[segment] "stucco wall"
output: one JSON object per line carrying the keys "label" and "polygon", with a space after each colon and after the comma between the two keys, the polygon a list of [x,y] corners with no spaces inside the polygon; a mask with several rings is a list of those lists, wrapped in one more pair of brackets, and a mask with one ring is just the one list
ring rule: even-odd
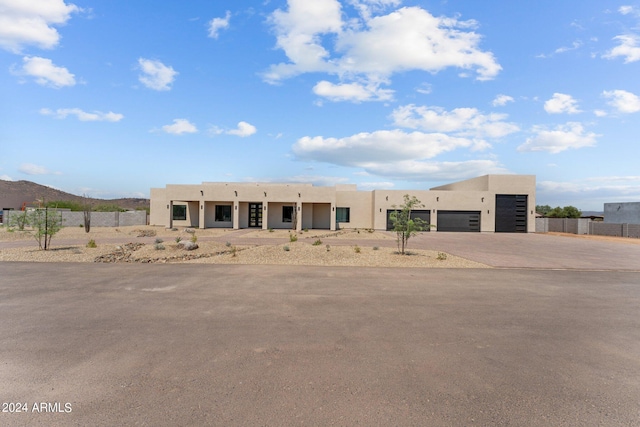
{"label": "stucco wall", "polygon": [[617,223],[640,224],[640,202],[630,202],[626,203],[604,203],[604,223]]}

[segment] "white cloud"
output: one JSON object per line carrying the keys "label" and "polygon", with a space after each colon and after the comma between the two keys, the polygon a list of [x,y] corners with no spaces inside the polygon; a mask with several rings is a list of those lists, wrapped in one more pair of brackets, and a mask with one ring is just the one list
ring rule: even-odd
{"label": "white cloud", "polygon": [[376,85],[363,85],[358,83],[338,84],[334,84],[327,81],[321,81],[313,88],[313,92],[317,95],[327,98],[332,101],[350,101],[354,102],[390,100],[393,99],[394,90],[381,89]]}
{"label": "white cloud", "polygon": [[286,11],[278,9],[269,17],[277,38],[276,46],[284,51],[290,62],[273,64],[263,76],[267,82],[276,83],[293,76],[309,72],[322,72],[339,76],[345,89],[350,79],[360,83],[360,88],[387,82],[393,74],[410,70],[420,70],[433,73],[452,67],[464,70],[475,70],[478,80],[493,79],[501,69],[492,53],[478,49],[481,37],[471,30],[475,25],[475,21],[460,21],[456,18],[436,17],[420,7],[407,7],[398,9],[386,15],[370,16],[388,7],[398,6],[400,2],[391,0],[349,1],[360,10],[360,18],[349,19],[343,14],[342,5],[338,0],[288,0],[288,7]]}
{"label": "white cloud", "polygon": [[363,182],[358,184],[358,187],[365,189],[371,189],[371,190],[375,189],[379,190],[384,189],[391,189],[395,187],[394,183],[392,182],[384,181],[386,182]]}
{"label": "white cloud", "polygon": [[392,115],[395,125],[407,128],[449,133],[459,136],[467,136],[500,138],[520,130],[518,126],[504,121],[508,115],[492,113],[487,115],[480,113],[476,108],[456,108],[449,112],[439,107],[416,106],[411,104],[399,107],[393,111]]}
{"label": "white cloud", "polygon": [[23,64],[22,71],[18,74],[34,77],[36,82],[37,83],[43,86],[58,88],[69,86],[74,86],[76,83],[74,74],[70,73],[66,68],[57,66],[49,59],[33,56],[27,56],[23,58]]}
{"label": "white cloud", "polygon": [[79,12],[80,8],[73,4],[68,4],[63,0],[32,1],[24,0],[0,0],[0,48],[19,54],[23,48],[30,45],[45,49],[51,49],[58,45],[60,37],[58,32],[54,26],[64,25],[70,18],[72,13]]}
{"label": "white cloud", "polygon": [[468,148],[474,146],[475,142],[471,139],[454,137],[439,133],[431,133],[415,132],[409,133],[399,130],[385,131],[366,133],[360,133],[346,138],[302,137],[293,146],[293,152],[299,159],[320,161],[340,165],[362,167],[376,163],[382,163],[416,159],[425,159],[432,158],[440,154],[463,147]]}
{"label": "white cloud", "polygon": [[256,127],[246,122],[242,121],[237,124],[237,129],[227,131],[226,134],[233,135],[241,137],[247,137],[252,135],[256,133],[257,131]]}
{"label": "white cloud", "polygon": [[622,14],[623,15],[627,15],[632,14],[640,16],[640,9],[637,8],[633,6],[628,5],[624,5],[619,7],[618,12]]}
{"label": "white cloud", "polygon": [[545,111],[550,114],[559,114],[563,113],[572,114],[576,114],[581,112],[577,105],[577,101],[571,96],[566,94],[558,93],[554,93],[552,98],[546,101],[544,105]]}
{"label": "white cloud", "polygon": [[28,175],[47,175],[51,174],[60,175],[60,172],[53,172],[42,166],[30,163],[24,163],[17,169],[21,172]]}
{"label": "white cloud", "polygon": [[554,53],[559,54],[578,49],[579,48],[584,44],[580,41],[574,41],[570,47],[561,47],[555,50]]}
{"label": "white cloud", "polygon": [[537,186],[537,200],[549,205],[566,205],[570,204],[584,210],[603,210],[603,203],[631,201],[636,201],[640,199],[640,176],[604,176],[602,177],[595,177],[583,178],[578,181],[538,181]]}
{"label": "white cloud", "polygon": [[417,92],[423,94],[427,95],[432,93],[433,89],[431,84],[425,83],[423,83],[417,88],[416,89]]}
{"label": "white cloud", "polygon": [[195,125],[191,123],[186,119],[174,119],[173,124],[169,125],[162,126],[162,130],[167,133],[177,135],[188,133],[195,133],[198,131]]}
{"label": "white cloud", "polygon": [[70,115],[75,115],[79,121],[100,121],[117,122],[123,119],[124,115],[111,112],[105,113],[98,111],[91,112],[89,113],[77,108],[65,109],[58,109],[54,111],[43,107],[39,112],[44,115],[50,115],[59,119],[63,119]]}
{"label": "white cloud", "polygon": [[421,181],[429,181],[436,180],[441,181],[457,180],[470,178],[488,174],[504,174],[510,172],[494,160],[475,160],[456,162],[426,162],[414,160],[406,160],[406,161],[367,165],[365,168],[369,173],[394,179],[402,180]]}
{"label": "white cloud", "polygon": [[559,125],[553,130],[549,130],[541,126],[537,126],[532,129],[536,136],[526,139],[526,142],[518,147],[518,151],[522,152],[545,151],[554,154],[559,153],[568,149],[575,149],[596,146],[596,140],[600,135],[585,131],[581,123],[575,122],[569,122],[564,125]]}
{"label": "white cloud", "polygon": [[209,32],[208,36],[211,38],[217,39],[219,35],[219,31],[223,29],[228,29],[231,15],[230,11],[226,11],[225,17],[223,18],[216,17],[209,22]]}
{"label": "white cloud", "polygon": [[604,97],[610,99],[609,104],[617,109],[620,113],[634,113],[640,111],[640,97],[630,92],[622,90],[614,90],[612,91],[604,91],[602,94]]}
{"label": "white cloud", "polygon": [[493,107],[494,106],[504,106],[508,103],[511,102],[515,102],[514,98],[510,96],[502,94],[500,94],[496,96],[496,97],[492,102]]}
{"label": "white cloud", "polygon": [[598,117],[603,117],[607,116],[607,112],[603,110],[594,110],[594,114]]}
{"label": "white cloud", "polygon": [[629,34],[625,35],[621,35],[614,37],[614,40],[618,41],[619,45],[614,48],[603,56],[604,58],[611,59],[619,57],[624,57],[624,62],[627,63],[635,62],[640,60],[640,36],[633,34]]}
{"label": "white cloud", "polygon": [[0,175],[0,180],[9,181],[15,181],[10,176],[3,174],[4,175]]}
{"label": "white cloud", "polygon": [[175,71],[172,67],[164,65],[161,61],[139,58],[138,61],[139,66],[142,73],[139,77],[139,81],[149,88],[154,90],[163,91],[167,91],[171,89],[170,85],[174,82],[175,78],[179,73]]}
{"label": "white cloud", "polygon": [[247,177],[243,180],[246,182],[260,182],[283,183],[303,183],[312,184],[315,186],[334,186],[337,184],[343,184],[348,183],[348,179],[343,177],[312,175],[296,175],[292,176],[289,176],[277,178],[261,177],[262,178]]}

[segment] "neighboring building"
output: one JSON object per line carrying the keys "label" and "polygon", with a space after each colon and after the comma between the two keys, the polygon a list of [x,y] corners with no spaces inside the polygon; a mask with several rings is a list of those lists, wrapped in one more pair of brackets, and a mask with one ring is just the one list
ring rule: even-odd
{"label": "neighboring building", "polygon": [[640,224],[640,202],[629,202],[625,203],[604,203],[604,223],[629,224]]}
{"label": "neighboring building", "polygon": [[493,232],[535,232],[535,175],[486,175],[426,190],[384,190],[358,191],[355,184],[339,185],[332,187],[316,187],[311,184],[257,183],[203,183],[199,185],[168,185],[164,188],[151,188],[151,201],[150,224],[169,227],[182,226],[203,228],[318,229],[360,228],[382,230],[392,229],[389,217],[395,206],[403,205],[403,195],[416,196],[425,206],[413,211],[413,215],[421,218],[434,226],[436,231]]}

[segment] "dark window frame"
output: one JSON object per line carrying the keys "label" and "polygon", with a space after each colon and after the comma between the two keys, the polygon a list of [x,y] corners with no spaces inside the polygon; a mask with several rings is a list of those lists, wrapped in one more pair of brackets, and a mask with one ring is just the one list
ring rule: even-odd
{"label": "dark window frame", "polygon": [[215,205],[215,216],[214,221],[217,222],[230,222],[232,221],[231,216],[231,206],[229,205]]}
{"label": "dark window frame", "polygon": [[177,205],[173,204],[172,219],[175,220],[186,220],[187,218],[187,205]]}
{"label": "dark window frame", "polygon": [[336,222],[345,223],[349,223],[350,221],[350,207],[337,207],[336,210]]}
{"label": "dark window frame", "polygon": [[293,221],[294,211],[295,207],[293,206],[283,206],[282,209],[282,222],[285,223],[292,223]]}

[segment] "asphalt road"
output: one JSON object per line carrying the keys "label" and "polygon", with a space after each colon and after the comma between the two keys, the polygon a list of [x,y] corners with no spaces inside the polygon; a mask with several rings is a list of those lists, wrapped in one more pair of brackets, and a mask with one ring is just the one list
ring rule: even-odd
{"label": "asphalt road", "polygon": [[[205,265],[124,265],[0,263],[0,393],[5,412],[0,412],[0,425],[104,425],[177,426],[181,425],[268,426],[304,425],[527,426],[638,426],[640,417],[640,273],[628,272],[516,270],[447,270]],[[15,412],[16,403],[26,403],[26,412]]]}

